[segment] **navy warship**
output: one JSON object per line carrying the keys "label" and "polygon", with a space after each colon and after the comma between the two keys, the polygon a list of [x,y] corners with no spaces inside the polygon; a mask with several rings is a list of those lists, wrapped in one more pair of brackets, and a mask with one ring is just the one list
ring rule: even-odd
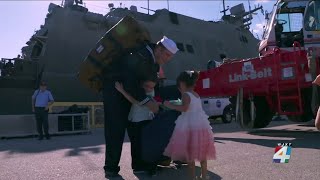
{"label": "navy warship", "polygon": [[226,54],[228,58],[245,58],[258,56],[258,46],[259,40],[249,31],[253,13],[259,10],[263,12],[262,5],[246,12],[243,3],[222,11],[224,14],[220,21],[207,21],[190,17],[163,9],[155,10],[152,15],[138,12],[136,5],[125,8],[121,7],[115,8],[113,4],[109,4],[110,11],[106,15],[91,12],[83,5],[82,1],[67,0],[61,5],[50,3],[44,22],[21,50],[22,55],[15,58],[2,58],[0,62],[1,75],[0,80],[0,115],[18,114],[31,114],[31,96],[41,80],[47,81],[49,88],[53,93],[56,102],[101,102],[101,95],[93,92],[81,84],[77,77],[80,64],[102,36],[122,18],[128,15],[133,17],[140,23],[147,28],[154,43],[165,35],[175,41],[180,51],[174,57],[172,61],[163,67],[166,78],[165,84],[172,85],[179,72],[189,69],[203,70],[207,68],[208,60],[220,61],[219,54]]}

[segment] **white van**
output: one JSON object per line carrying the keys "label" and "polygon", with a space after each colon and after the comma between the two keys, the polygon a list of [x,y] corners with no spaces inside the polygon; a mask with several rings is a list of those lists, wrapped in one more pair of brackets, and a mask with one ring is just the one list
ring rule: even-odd
{"label": "white van", "polygon": [[221,117],[223,122],[226,123],[231,123],[232,121],[235,117],[235,111],[232,106],[231,101],[230,103],[229,98],[217,98],[214,97],[210,98],[201,98],[203,108],[206,113],[210,118],[214,118]]}

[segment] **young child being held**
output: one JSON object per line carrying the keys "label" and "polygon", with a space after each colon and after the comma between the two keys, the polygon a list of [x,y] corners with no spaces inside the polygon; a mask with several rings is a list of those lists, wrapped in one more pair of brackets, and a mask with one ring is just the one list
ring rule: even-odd
{"label": "young child being held", "polygon": [[[138,101],[125,91],[122,85],[118,82],[116,82],[115,87],[126,99],[132,103],[131,109],[128,118],[129,121],[128,126],[128,133],[131,143],[132,168],[134,173],[140,173],[145,172],[154,173],[152,169],[150,169],[150,165],[146,163],[142,160],[142,155],[141,150],[142,146],[141,141],[141,134],[143,127],[150,123],[154,116],[153,112],[149,108],[145,106],[140,106]],[[154,97],[154,88],[157,82],[157,77],[148,77],[148,79],[143,80],[142,84],[141,84],[144,89],[146,94],[151,97]],[[154,106],[158,106],[158,102],[154,102]]]}
{"label": "young child being held", "polygon": [[169,143],[164,152],[164,155],[169,157],[173,160],[188,162],[190,173],[192,179],[196,179],[195,170],[195,161],[200,161],[201,167],[201,173],[202,179],[208,179],[207,174],[207,160],[214,159],[216,158],[216,153],[212,128],[209,123],[208,117],[203,110],[200,98],[198,94],[194,90],[195,85],[199,75],[198,72],[190,71],[185,71],[180,74],[177,79],[177,84],[180,91],[182,95],[182,105],[174,105],[167,101],[164,102],[164,105],[169,108],[182,112],[182,113],[175,122],[176,124],[174,131]]}

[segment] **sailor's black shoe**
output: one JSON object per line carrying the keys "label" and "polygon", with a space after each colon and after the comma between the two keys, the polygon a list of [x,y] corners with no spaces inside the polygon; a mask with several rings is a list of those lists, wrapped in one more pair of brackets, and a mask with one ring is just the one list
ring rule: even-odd
{"label": "sailor's black shoe", "polygon": [[116,177],[120,176],[119,175],[118,172],[116,172],[105,170],[105,178]]}
{"label": "sailor's black shoe", "polygon": [[157,176],[157,170],[156,169],[152,169],[148,171],[148,174],[153,177],[153,176]]}

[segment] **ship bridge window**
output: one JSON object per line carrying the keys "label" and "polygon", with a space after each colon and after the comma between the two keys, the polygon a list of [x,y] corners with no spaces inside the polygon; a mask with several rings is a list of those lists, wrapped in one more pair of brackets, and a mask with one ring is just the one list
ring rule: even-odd
{"label": "ship bridge window", "polygon": [[185,51],[184,46],[182,43],[177,43],[177,49],[178,47],[179,51],[184,52]]}
{"label": "ship bridge window", "polygon": [[187,51],[190,53],[194,53],[194,50],[192,45],[187,44],[186,47]]}
{"label": "ship bridge window", "polygon": [[179,24],[179,22],[177,14],[173,12],[169,12],[170,21],[174,24]]}

